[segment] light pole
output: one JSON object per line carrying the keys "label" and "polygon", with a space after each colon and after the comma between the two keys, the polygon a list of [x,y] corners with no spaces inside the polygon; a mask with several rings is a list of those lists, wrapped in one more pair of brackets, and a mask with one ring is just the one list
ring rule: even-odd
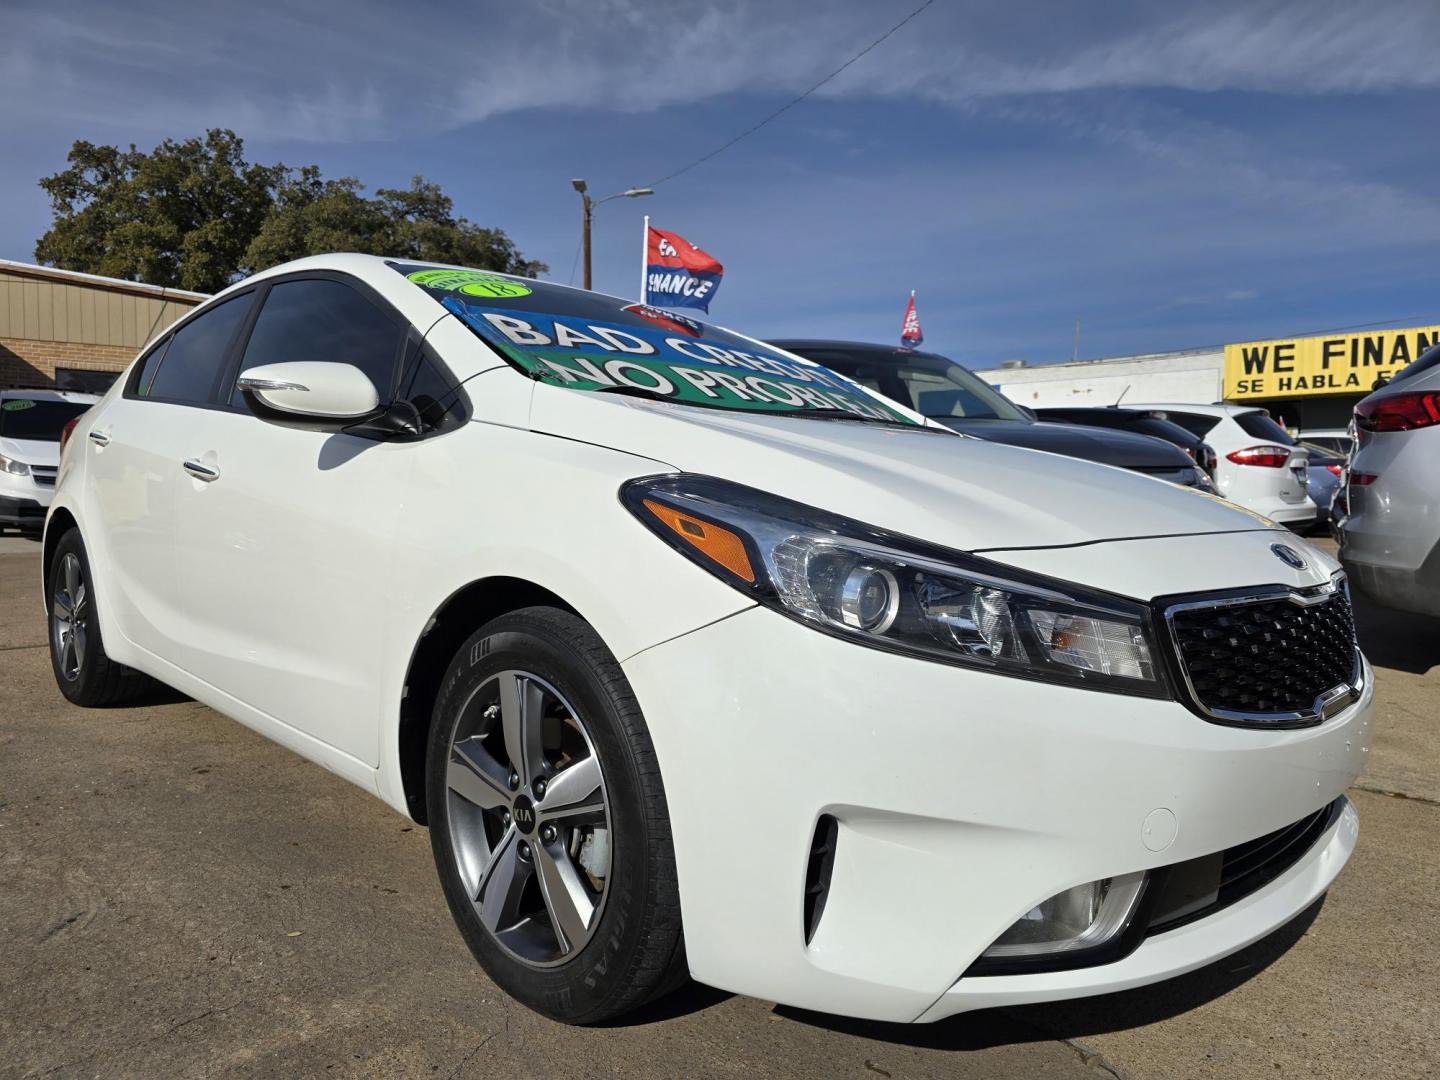
{"label": "light pole", "polygon": [[591,257],[591,233],[592,217],[594,208],[613,199],[621,197],[634,198],[651,195],[655,192],[650,188],[630,188],[596,200],[589,197],[586,180],[576,177],[571,182],[574,189],[581,195],[583,215],[582,232],[583,262],[583,287],[587,290],[592,288]]}

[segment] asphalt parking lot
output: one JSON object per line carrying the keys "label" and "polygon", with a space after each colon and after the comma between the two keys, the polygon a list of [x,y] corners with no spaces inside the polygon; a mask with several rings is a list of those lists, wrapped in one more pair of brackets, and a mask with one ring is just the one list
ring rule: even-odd
{"label": "asphalt parking lot", "polygon": [[1379,708],[1369,767],[1352,794],[1363,821],[1359,850],[1326,899],[1270,938],[1212,967],[1158,987],[1086,1001],[972,1014],[922,1028],[882,1025],[817,1016],[693,986],[622,1026],[577,1030],[548,1022],[503,998],[471,960],[449,917],[432,868],[427,834],[359,790],[192,701],[169,696],[124,709],[86,711],[70,707],[53,687],[38,596],[38,544],[6,537],[0,548],[0,1076],[197,1076],[206,1075],[806,1077],[1421,1077],[1440,1071],[1440,630],[1440,623],[1361,607],[1361,640],[1378,671]]}

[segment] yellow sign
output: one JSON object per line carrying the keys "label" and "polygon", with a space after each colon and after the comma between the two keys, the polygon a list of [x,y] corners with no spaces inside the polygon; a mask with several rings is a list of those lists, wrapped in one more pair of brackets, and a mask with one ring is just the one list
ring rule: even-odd
{"label": "yellow sign", "polygon": [[1224,399],[1229,400],[1266,399],[1334,394],[1368,394],[1378,379],[1387,379],[1431,346],[1440,343],[1440,326],[1374,331],[1366,333],[1263,341],[1226,345],[1224,352]]}

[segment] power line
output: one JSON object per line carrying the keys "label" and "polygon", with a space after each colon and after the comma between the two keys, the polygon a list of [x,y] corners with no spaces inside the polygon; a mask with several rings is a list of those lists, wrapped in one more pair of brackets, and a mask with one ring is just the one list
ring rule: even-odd
{"label": "power line", "polygon": [[811,95],[881,44],[933,4],[936,0],[926,0],[922,4],[873,42],[798,96],[760,121],[712,151],[679,169],[646,185],[652,189],[693,169],[710,160],[767,125]]}

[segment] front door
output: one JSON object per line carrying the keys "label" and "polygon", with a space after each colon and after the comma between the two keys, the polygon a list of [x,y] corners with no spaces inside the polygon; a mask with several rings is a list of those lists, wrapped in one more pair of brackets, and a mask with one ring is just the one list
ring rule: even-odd
{"label": "front door", "polygon": [[[201,470],[183,481],[176,494],[176,548],[183,608],[188,624],[182,666],[216,688],[273,718],[373,767],[379,763],[380,661],[396,534],[414,445],[283,427],[257,419],[233,400],[192,430],[187,455]],[[289,361],[332,361],[353,364],[371,377],[383,402],[390,399],[407,326],[395,315],[339,279],[282,280],[268,289],[236,370]]]}

